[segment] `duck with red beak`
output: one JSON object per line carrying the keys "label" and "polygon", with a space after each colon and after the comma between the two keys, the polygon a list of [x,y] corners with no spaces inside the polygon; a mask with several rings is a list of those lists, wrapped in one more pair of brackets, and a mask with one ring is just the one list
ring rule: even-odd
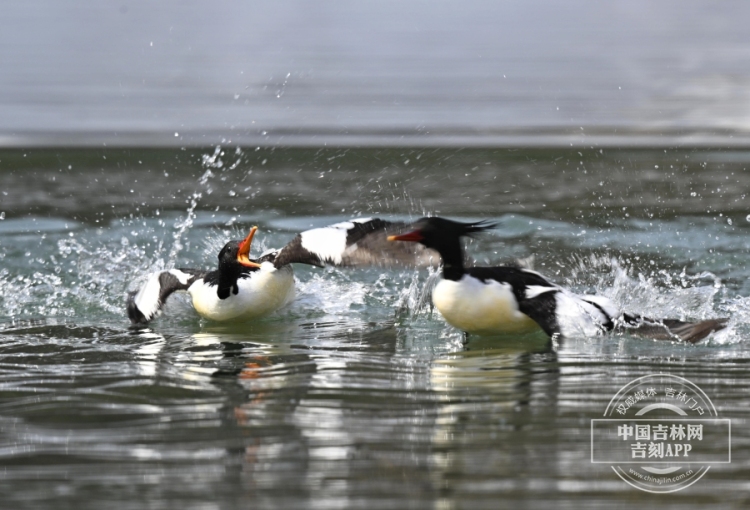
{"label": "duck with red beak", "polygon": [[712,319],[694,322],[688,322],[675,319],[653,319],[620,311],[612,301],[602,296],[578,295],[553,283],[537,272],[521,268],[505,266],[481,267],[465,267],[461,238],[491,229],[495,226],[487,222],[463,223],[437,217],[425,217],[414,223],[410,232],[388,236],[388,241],[403,241],[420,244],[437,252],[442,260],[442,279],[432,291],[432,302],[448,323],[468,334],[485,335],[510,335],[531,333],[542,331],[551,337],[589,336],[614,330],[626,330],[636,335],[661,340],[681,341],[694,343],[725,327],[727,319]]}
{"label": "duck with red beak", "polygon": [[159,315],[168,297],[176,291],[186,291],[191,295],[193,307],[201,317],[215,321],[244,321],[270,314],[290,302],[294,296],[294,278],[291,264],[298,263],[316,266],[329,265],[347,267],[363,266],[420,265],[428,264],[437,256],[420,246],[408,247],[386,241],[387,231],[399,231],[404,227],[403,223],[385,221],[377,218],[359,218],[301,232],[280,250],[269,250],[255,260],[250,258],[250,247],[258,227],[254,227],[243,241],[229,241],[218,254],[218,269],[211,271],[184,268],[167,270],[150,275],[140,289],[129,294],[127,301],[128,314],[133,325],[144,325]]}

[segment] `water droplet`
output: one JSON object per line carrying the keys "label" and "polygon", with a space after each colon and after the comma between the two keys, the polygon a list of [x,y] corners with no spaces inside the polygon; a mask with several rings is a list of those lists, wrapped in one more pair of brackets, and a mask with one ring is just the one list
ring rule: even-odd
{"label": "water droplet", "polygon": [[4,220],[5,218],[5,212],[3,211],[4,212],[0,212],[0,220]]}
{"label": "water droplet", "polygon": [[178,131],[177,133],[176,131],[174,134],[175,137],[178,137],[179,135]]}
{"label": "water droplet", "polygon": [[730,227],[733,223],[731,218],[727,218],[727,222],[729,226],[730,224]]}
{"label": "water droplet", "polygon": [[750,222],[750,214],[746,216],[746,221]]}

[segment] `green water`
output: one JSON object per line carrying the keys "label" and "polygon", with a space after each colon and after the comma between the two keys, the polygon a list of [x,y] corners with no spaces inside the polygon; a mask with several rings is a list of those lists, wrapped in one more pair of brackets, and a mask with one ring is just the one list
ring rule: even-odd
{"label": "green water", "polygon": [[[180,150],[0,150],[0,336],[0,506],[18,508],[520,508],[740,507],[747,503],[750,305],[748,284],[750,152],[709,150],[263,149],[228,147]],[[299,297],[276,315],[247,325],[224,326],[198,320],[186,299],[177,296],[147,332],[130,331],[123,299],[149,272],[173,266],[213,267],[219,247],[258,224],[257,250],[281,246],[301,230],[357,216],[409,219],[427,214],[497,221],[497,230],[470,242],[467,250],[480,262],[501,263],[533,255],[536,270],[577,291],[604,294],[632,312],[686,319],[730,317],[728,329],[693,347],[621,336],[567,339],[551,350],[543,338],[464,342],[423,300],[428,270],[295,268]],[[638,377],[661,372],[688,378],[711,398],[720,416],[732,420],[732,463],[713,466],[702,480],[682,492],[658,495],[637,491],[620,480],[608,466],[590,463],[590,425],[624,384]]]}

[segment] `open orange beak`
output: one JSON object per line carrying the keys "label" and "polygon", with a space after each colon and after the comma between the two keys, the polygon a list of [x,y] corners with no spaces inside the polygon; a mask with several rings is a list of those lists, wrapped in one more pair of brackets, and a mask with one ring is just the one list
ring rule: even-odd
{"label": "open orange beak", "polygon": [[421,242],[424,238],[419,230],[415,230],[410,232],[398,235],[387,236],[387,241],[397,241],[416,242]]}
{"label": "open orange beak", "polygon": [[241,242],[239,246],[239,250],[237,256],[237,261],[242,265],[246,267],[253,268],[261,268],[260,264],[257,263],[250,260],[249,257],[251,245],[252,240],[258,228],[257,226],[253,226],[250,231],[247,237]]}

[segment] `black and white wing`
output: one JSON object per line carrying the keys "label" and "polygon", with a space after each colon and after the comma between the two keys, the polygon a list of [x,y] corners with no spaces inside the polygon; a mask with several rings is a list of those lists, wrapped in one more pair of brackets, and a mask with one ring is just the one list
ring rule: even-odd
{"label": "black and white wing", "polygon": [[471,276],[485,282],[494,281],[504,285],[509,285],[511,289],[519,310],[537,323],[544,332],[551,337],[556,334],[561,334],[561,326],[557,318],[557,295],[562,289],[537,273],[515,267],[502,266],[498,267],[472,267],[467,269],[467,273]]}
{"label": "black and white wing", "polygon": [[292,263],[301,263],[319,266],[329,265],[355,267],[364,266],[420,266],[437,265],[440,259],[437,253],[416,243],[394,243],[386,241],[388,236],[400,233],[409,229],[409,224],[401,222],[392,222],[376,218],[366,218],[347,221],[320,228],[310,229],[299,234],[280,251],[273,263],[277,268]]}
{"label": "black and white wing", "polygon": [[611,331],[625,332],[644,338],[682,342],[695,343],[726,327],[727,319],[711,319],[694,322],[671,319],[654,319],[630,313],[622,313],[612,301],[602,296],[582,295],[575,294],[550,282],[534,271],[505,267],[496,268],[474,268],[469,271],[490,271],[483,277],[503,280],[511,285],[519,305],[519,310],[530,317],[550,336],[555,334],[569,336],[582,334],[586,336]]}
{"label": "black and white wing", "polygon": [[536,322],[545,333],[550,336],[592,335],[611,330],[614,325],[614,319],[620,313],[611,301],[600,296],[579,296],[551,282],[541,275],[531,270],[507,266],[499,267],[475,267],[467,269],[468,274],[485,282],[493,280],[503,285],[510,285],[519,310]]}
{"label": "black and white wing", "polygon": [[206,271],[191,269],[173,269],[151,274],[139,290],[130,292],[127,301],[127,311],[132,324],[137,325],[146,324],[159,315],[168,297],[176,291],[186,290],[198,279],[206,275]]}

